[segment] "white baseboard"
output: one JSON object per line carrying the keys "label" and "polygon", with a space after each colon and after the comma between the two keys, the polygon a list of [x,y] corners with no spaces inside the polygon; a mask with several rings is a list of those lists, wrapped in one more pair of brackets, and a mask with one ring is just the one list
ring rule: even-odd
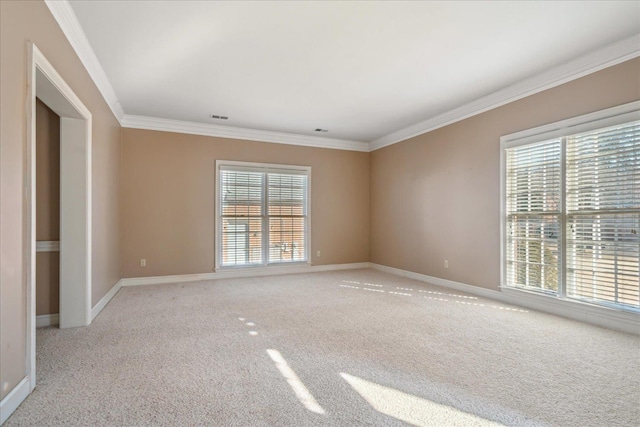
{"label": "white baseboard", "polygon": [[53,325],[58,325],[59,323],[59,315],[60,314],[56,313],[55,314],[37,315],[36,318],[36,328],[45,327]]}
{"label": "white baseboard", "polygon": [[0,401],[0,425],[4,423],[13,413],[18,407],[29,395],[31,391],[28,377],[25,377],[17,384],[5,398]]}
{"label": "white baseboard", "polygon": [[269,276],[274,275],[293,274],[354,269],[365,269],[370,267],[368,262],[360,263],[321,265],[318,266],[306,265],[283,266],[233,269],[222,270],[210,273],[159,276],[128,278],[122,278],[122,286],[136,286],[185,282],[235,278]]}
{"label": "white baseboard", "polygon": [[544,295],[517,289],[504,288],[499,291],[483,288],[445,279],[430,276],[373,263],[370,263],[371,268],[381,271],[436,285],[505,303],[540,311],[604,327],[632,334],[640,335],[640,314],[598,306],[573,300],[560,299],[556,297]]}
{"label": "white baseboard", "polygon": [[370,263],[371,268],[381,271],[416,280],[430,283],[436,285],[479,296],[492,299],[500,299],[500,292],[449,280],[421,274],[374,263]]}
{"label": "white baseboard", "polygon": [[323,265],[311,266],[309,271],[303,271],[303,273],[310,272],[335,271],[345,270],[362,269],[366,269],[370,268],[370,262],[362,262],[360,263],[338,264]]}
{"label": "white baseboard", "polygon": [[120,289],[123,285],[123,278],[117,282],[107,294],[92,308],[91,312],[91,316],[92,322],[96,318],[99,313],[103,310]]}

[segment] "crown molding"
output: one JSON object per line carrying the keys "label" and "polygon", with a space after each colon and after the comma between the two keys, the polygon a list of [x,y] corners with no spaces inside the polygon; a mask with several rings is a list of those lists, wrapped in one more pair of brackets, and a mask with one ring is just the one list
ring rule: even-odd
{"label": "crown molding", "polygon": [[634,58],[640,56],[640,33],[577,58],[564,64],[505,88],[457,108],[391,133],[375,140],[370,143],[370,152],[434,130],[518,100],[576,79]]}
{"label": "crown molding", "polygon": [[319,137],[270,131],[223,126],[201,123],[132,115],[126,114],[121,121],[122,127],[127,128],[141,129],[218,137],[284,144],[366,152],[369,152],[369,143],[365,142]]}
{"label": "crown molding", "polygon": [[579,78],[636,57],[640,56],[640,33],[575,59],[569,62],[456,108],[405,128],[393,132],[370,142],[354,141],[252,129],[230,127],[208,124],[130,115],[125,113],[105,72],[98,60],[68,0],[44,0],[47,6],[96,85],[118,121],[124,127],[239,139],[277,143],[368,152],[376,150],[440,128]]}
{"label": "crown molding", "polygon": [[44,0],[47,6],[63,32],[100,92],[116,118],[121,123],[124,116],[124,112],[113,88],[108,78],[86,36],[70,4],[67,0]]}
{"label": "crown molding", "polygon": [[122,127],[163,131],[258,141],[325,148],[369,152],[369,144],[365,142],[318,137],[287,133],[222,126],[175,120],[129,115],[125,113],[109,80],[86,36],[68,0],[44,0],[47,6],[109,106]]}

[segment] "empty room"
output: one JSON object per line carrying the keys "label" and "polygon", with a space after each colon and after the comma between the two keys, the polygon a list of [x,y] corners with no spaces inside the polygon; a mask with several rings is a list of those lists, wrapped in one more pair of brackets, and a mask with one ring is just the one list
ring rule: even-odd
{"label": "empty room", "polygon": [[0,422],[1,426],[637,426],[640,415],[640,1],[196,1],[0,0]]}

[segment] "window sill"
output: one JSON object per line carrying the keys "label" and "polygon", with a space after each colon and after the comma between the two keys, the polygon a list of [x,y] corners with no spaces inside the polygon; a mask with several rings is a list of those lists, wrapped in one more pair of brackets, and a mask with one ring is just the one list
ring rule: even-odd
{"label": "window sill", "polygon": [[267,266],[263,265],[249,266],[233,266],[217,267],[214,274],[216,278],[250,277],[252,276],[267,275],[273,275],[312,272],[311,263],[307,262],[296,262],[294,263],[290,263],[272,264]]}

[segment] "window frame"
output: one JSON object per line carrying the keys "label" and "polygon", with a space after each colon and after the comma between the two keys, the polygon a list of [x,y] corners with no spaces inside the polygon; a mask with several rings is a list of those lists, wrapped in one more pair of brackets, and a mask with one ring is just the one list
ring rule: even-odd
{"label": "window frame", "polygon": [[[610,308],[621,311],[636,313],[640,311],[632,307],[625,307],[617,304],[593,303],[567,297],[566,292],[567,215],[566,202],[566,138],[569,136],[640,120],[640,101],[635,101],[630,103],[583,115],[503,136],[500,139],[500,286],[501,292],[514,292],[520,295],[533,295],[571,302],[571,304],[584,304],[601,308]],[[558,268],[559,274],[557,295],[511,286],[507,284],[507,250],[508,246],[507,225],[507,150],[521,146],[545,142],[554,139],[561,139],[560,146],[560,233],[558,245]]]}
{"label": "window frame", "polygon": [[[228,270],[268,268],[285,268],[289,266],[311,265],[311,191],[312,181],[311,166],[287,165],[238,161],[224,160],[216,160],[215,178],[214,227],[215,252],[214,257],[214,271]],[[305,253],[306,260],[300,261],[279,262],[269,263],[268,258],[269,247],[268,242],[268,230],[263,231],[265,237],[262,240],[262,248],[264,255],[263,262],[258,264],[230,265],[222,265],[222,216],[221,172],[223,168],[228,170],[263,173],[267,174],[271,173],[294,174],[307,176],[306,202]],[[265,192],[262,199],[264,214],[268,221],[269,216],[266,210],[268,197]]]}

